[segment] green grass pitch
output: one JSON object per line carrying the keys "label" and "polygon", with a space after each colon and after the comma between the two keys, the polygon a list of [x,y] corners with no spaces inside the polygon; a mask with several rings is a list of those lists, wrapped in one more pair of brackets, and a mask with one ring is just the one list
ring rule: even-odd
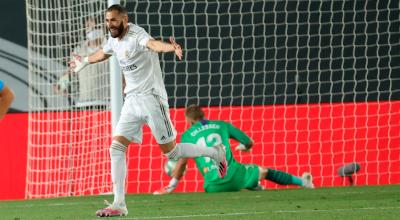
{"label": "green grass pitch", "polygon": [[[313,190],[297,189],[234,192],[230,193],[215,193],[211,194],[201,193],[180,193],[162,196],[156,196],[145,194],[127,195],[127,203],[129,211],[129,216],[114,219],[219,219],[252,219],[325,219],[400,219],[400,185],[385,185],[383,186],[345,187],[327,188],[321,188]],[[0,219],[22,220],[73,219],[100,219],[94,216],[95,210],[103,208],[103,199],[112,200],[112,196],[87,196],[78,197],[16,201],[0,201]]]}

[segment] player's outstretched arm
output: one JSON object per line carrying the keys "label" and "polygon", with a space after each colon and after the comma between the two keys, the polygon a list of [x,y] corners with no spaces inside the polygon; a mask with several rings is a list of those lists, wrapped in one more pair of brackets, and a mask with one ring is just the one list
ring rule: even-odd
{"label": "player's outstretched arm", "polygon": [[183,53],[182,49],[180,45],[176,43],[173,37],[170,37],[170,43],[162,42],[164,41],[155,40],[151,39],[147,41],[147,44],[146,44],[148,48],[158,53],[163,52],[161,53],[170,52],[174,52],[176,56],[177,56],[179,60],[182,60],[183,54]]}
{"label": "player's outstretched arm", "polygon": [[12,91],[7,86],[3,86],[5,87],[0,90],[0,120],[2,120],[4,116],[7,112],[11,104],[14,99],[14,95]]}
{"label": "player's outstretched arm", "polygon": [[254,141],[244,132],[237,128],[233,125],[229,123],[226,123],[229,134],[232,139],[237,140],[240,144],[234,148],[237,150],[245,152],[250,152],[250,151],[254,144]]}
{"label": "player's outstretched arm", "polygon": [[188,159],[186,158],[180,158],[178,161],[176,166],[172,173],[173,178],[175,178],[179,180],[183,177],[186,169]]}
{"label": "player's outstretched arm", "polygon": [[172,193],[177,186],[179,182],[179,181],[183,176],[185,172],[187,164],[187,158],[180,158],[178,161],[176,166],[172,173],[172,179],[170,180],[168,185],[160,189],[155,191],[153,194],[156,195],[161,195],[168,194]]}
{"label": "player's outstretched arm", "polygon": [[73,53],[73,60],[69,62],[70,66],[73,70],[73,72],[77,73],[79,72],[88,65],[90,64],[97,63],[103,61],[107,59],[112,55],[108,54],[107,54],[101,49],[96,52],[86,57],[83,57],[77,54]]}

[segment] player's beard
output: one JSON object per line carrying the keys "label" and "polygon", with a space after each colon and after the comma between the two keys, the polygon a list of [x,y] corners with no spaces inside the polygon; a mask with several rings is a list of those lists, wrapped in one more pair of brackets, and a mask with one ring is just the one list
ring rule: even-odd
{"label": "player's beard", "polygon": [[120,25],[117,29],[117,32],[113,33],[111,30],[111,28],[108,29],[111,36],[111,37],[116,38],[121,36],[124,32],[124,26],[122,21]]}

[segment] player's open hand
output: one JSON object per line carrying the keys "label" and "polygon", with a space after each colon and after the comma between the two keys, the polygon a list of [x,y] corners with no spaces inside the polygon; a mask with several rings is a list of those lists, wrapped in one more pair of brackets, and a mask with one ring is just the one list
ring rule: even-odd
{"label": "player's open hand", "polygon": [[68,62],[69,66],[72,70],[77,66],[77,62],[81,62],[82,58],[81,56],[75,53],[72,53],[72,60],[71,60]]}
{"label": "player's open hand", "polygon": [[72,69],[74,73],[78,73],[79,72],[85,67],[89,64],[88,61],[87,57],[83,58],[83,57],[75,53],[72,53],[72,55],[73,59],[69,62],[69,66],[71,70]]}
{"label": "player's open hand", "polygon": [[174,46],[175,50],[175,53],[179,60],[182,60],[183,54],[183,52],[181,46],[177,43],[176,42],[174,38],[175,37],[170,37],[169,39],[170,43]]}

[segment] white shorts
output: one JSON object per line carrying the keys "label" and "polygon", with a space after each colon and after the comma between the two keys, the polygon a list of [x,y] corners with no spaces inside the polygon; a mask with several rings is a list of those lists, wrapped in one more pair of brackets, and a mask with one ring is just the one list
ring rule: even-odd
{"label": "white shorts", "polygon": [[135,95],[129,94],[125,99],[119,120],[114,133],[114,136],[123,136],[129,140],[138,143],[142,143],[143,129],[143,125],[147,124],[150,128],[158,144],[165,144],[174,140],[175,140],[177,132],[172,124],[170,119],[169,108],[167,100],[161,98],[157,95],[152,94],[144,95]]}

